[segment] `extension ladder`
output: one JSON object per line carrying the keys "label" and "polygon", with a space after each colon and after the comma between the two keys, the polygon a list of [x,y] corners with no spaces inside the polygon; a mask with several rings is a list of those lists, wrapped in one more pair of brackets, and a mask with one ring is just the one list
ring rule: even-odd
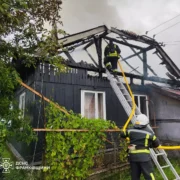
{"label": "extension ladder", "polygon": [[[130,116],[132,109],[133,104],[132,99],[129,93],[124,85],[119,78],[119,77],[112,75],[106,68],[106,71],[107,77],[110,82],[110,84],[116,95],[121,104],[126,112],[128,116]],[[174,180],[180,180],[180,176],[179,176],[169,160],[165,151],[161,149],[150,149],[150,155],[158,169],[164,179],[164,180],[168,180],[168,179],[164,171],[165,168],[170,168],[176,179]],[[135,121],[137,115],[141,114],[141,113],[138,107],[136,106],[135,110],[135,114],[132,118],[131,121],[133,125]],[[161,156],[163,158],[166,163],[166,165],[161,166],[157,158]],[[154,132],[150,126],[149,124],[148,127],[152,132],[154,135]]]}

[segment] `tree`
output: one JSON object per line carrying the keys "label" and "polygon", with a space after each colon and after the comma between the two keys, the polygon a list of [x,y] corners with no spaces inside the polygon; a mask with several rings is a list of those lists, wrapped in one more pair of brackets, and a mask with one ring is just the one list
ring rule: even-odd
{"label": "tree", "polygon": [[[48,60],[52,63],[54,63],[61,68],[61,59],[58,55],[58,34],[65,33],[61,30],[57,30],[57,25],[62,23],[60,20],[60,13],[62,1],[60,0],[0,0],[0,68],[0,122],[3,126],[7,127],[10,120],[11,120],[11,126],[6,131],[6,139],[10,136],[18,135],[20,138],[19,129],[20,127],[24,127],[30,134],[31,130],[30,128],[19,116],[19,112],[18,108],[14,99],[14,91],[17,87],[19,85],[17,81],[19,77],[18,73],[14,67],[14,65],[20,61],[26,66],[36,65],[37,61],[37,55],[39,60]],[[52,26],[51,30],[45,29],[44,24],[45,22]],[[28,137],[21,136],[25,139]]]}

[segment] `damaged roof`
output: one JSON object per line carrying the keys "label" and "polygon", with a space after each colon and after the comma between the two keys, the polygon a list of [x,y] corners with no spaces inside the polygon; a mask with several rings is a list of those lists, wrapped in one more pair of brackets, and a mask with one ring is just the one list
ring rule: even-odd
{"label": "damaged roof", "polygon": [[173,98],[177,100],[177,99],[180,100],[180,89],[176,89],[168,87],[164,86],[166,87],[158,86],[159,85],[152,83],[154,84],[148,85],[155,90],[157,92],[158,92],[163,95]]}
{"label": "damaged roof", "polygon": [[[100,26],[77,33],[63,37],[64,38],[59,38],[60,50],[60,51],[64,49],[66,46],[66,51],[73,48],[74,49],[79,46],[83,44],[85,45],[86,43],[86,47],[83,49],[85,50],[90,46],[95,43],[95,45],[100,46],[98,47],[102,46],[100,44],[101,39],[110,40],[110,39],[117,43],[118,43],[140,51],[135,53],[135,54],[139,54],[143,52],[151,49],[155,49],[155,54],[160,58],[161,62],[161,64],[165,64],[166,68],[169,72],[171,74],[170,77],[179,79],[180,77],[180,70],[172,60],[163,49],[161,46],[161,43],[157,42],[156,40],[145,35],[139,35],[133,32],[124,30],[120,30],[116,28],[111,27],[111,28],[106,27],[108,26],[102,25],[104,26]],[[134,41],[143,43],[147,45],[149,46],[145,48],[137,45],[127,41],[132,40]],[[117,35],[122,40],[118,40],[115,38],[107,37],[111,33],[113,33]],[[99,61],[103,60],[102,59],[101,57],[102,55],[100,50],[96,53],[98,53],[98,57],[100,57]],[[147,63],[147,68],[153,72],[154,75],[154,73]],[[96,40],[100,40],[98,43]],[[102,67],[99,68],[102,69]]]}

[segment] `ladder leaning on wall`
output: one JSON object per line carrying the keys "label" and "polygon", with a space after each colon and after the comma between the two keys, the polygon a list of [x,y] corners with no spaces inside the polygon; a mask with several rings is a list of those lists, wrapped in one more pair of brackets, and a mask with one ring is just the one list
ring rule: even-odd
{"label": "ladder leaning on wall", "polygon": [[[132,109],[133,104],[132,99],[129,93],[124,85],[121,81],[120,78],[113,75],[106,69],[106,71],[107,77],[110,82],[110,84],[116,95],[118,99],[119,100],[128,116],[130,116]],[[158,169],[164,179],[164,180],[168,180],[164,170],[166,168],[170,168],[170,169],[175,177],[175,180],[180,180],[180,176],[177,173],[173,166],[169,160],[165,151],[161,149],[151,149],[150,147],[150,155]],[[135,113],[132,118],[131,121],[133,125],[135,121],[137,115],[141,114],[140,110],[139,110],[136,105],[135,112]],[[158,156],[159,158],[160,156],[163,158],[166,164],[162,166],[158,160]],[[148,128],[154,133],[151,127],[148,124]]]}

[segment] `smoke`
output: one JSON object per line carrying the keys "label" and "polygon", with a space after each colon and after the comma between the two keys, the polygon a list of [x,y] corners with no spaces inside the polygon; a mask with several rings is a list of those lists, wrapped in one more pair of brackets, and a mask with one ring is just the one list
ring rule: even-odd
{"label": "smoke", "polygon": [[132,0],[110,0],[110,4],[118,9],[118,13],[119,15],[122,19],[124,26],[125,29],[127,29],[137,32],[135,33],[143,34],[146,32],[145,31],[149,30],[167,20],[175,16],[179,13],[180,13],[180,1],[176,0],[170,0],[172,1],[166,0],[153,0],[149,1],[139,0],[134,1]]}
{"label": "smoke", "polygon": [[78,32],[98,26],[105,24],[110,25],[108,26],[113,26],[117,27],[117,24],[119,27],[123,27],[123,24],[121,19],[118,15],[118,9],[109,3],[109,0],[65,0],[67,1],[63,1],[62,12],[62,20],[64,25],[63,27],[67,32],[72,33]]}
{"label": "smoke", "polygon": [[[135,32],[139,34],[144,34],[148,30],[149,30],[163,22],[177,15],[180,11],[180,0],[153,0],[149,1],[139,0],[133,1],[135,0],[64,0],[62,8],[62,20],[64,24],[63,28],[71,33],[77,32],[97,26],[104,24],[111,26],[117,27],[119,29],[127,29]],[[158,32],[161,28],[152,32],[154,33]],[[161,27],[164,28],[164,26]]]}
{"label": "smoke", "polygon": [[[122,29],[133,31],[139,34],[145,34],[145,32],[164,22],[180,13],[180,0],[153,0],[149,1],[139,0],[133,1],[135,0],[64,0],[62,8],[62,19],[64,26],[60,28],[63,28],[66,32],[71,34],[83,31],[104,24]],[[167,41],[174,41],[180,40],[179,26],[175,27],[156,36],[156,40],[160,42]],[[162,77],[168,77],[164,74],[168,71],[164,67],[159,65],[160,61],[159,58],[154,55],[148,55],[148,63],[156,72],[156,73]],[[179,49],[180,45],[175,46],[169,46],[165,47],[165,50],[175,63],[180,67],[180,63],[179,59],[180,53]],[[148,33],[150,37],[174,23],[180,21],[179,17],[173,21],[162,26]],[[135,57],[127,61],[136,68],[139,66],[138,70],[142,71],[142,64],[137,57]],[[122,50],[122,56],[125,57],[132,54],[131,50],[126,50],[125,46],[119,46]],[[81,54],[83,58],[77,57],[77,60],[86,59],[85,55]],[[126,68],[125,62],[123,65],[128,72],[132,71],[128,67]],[[152,75],[150,71],[148,75]]]}

